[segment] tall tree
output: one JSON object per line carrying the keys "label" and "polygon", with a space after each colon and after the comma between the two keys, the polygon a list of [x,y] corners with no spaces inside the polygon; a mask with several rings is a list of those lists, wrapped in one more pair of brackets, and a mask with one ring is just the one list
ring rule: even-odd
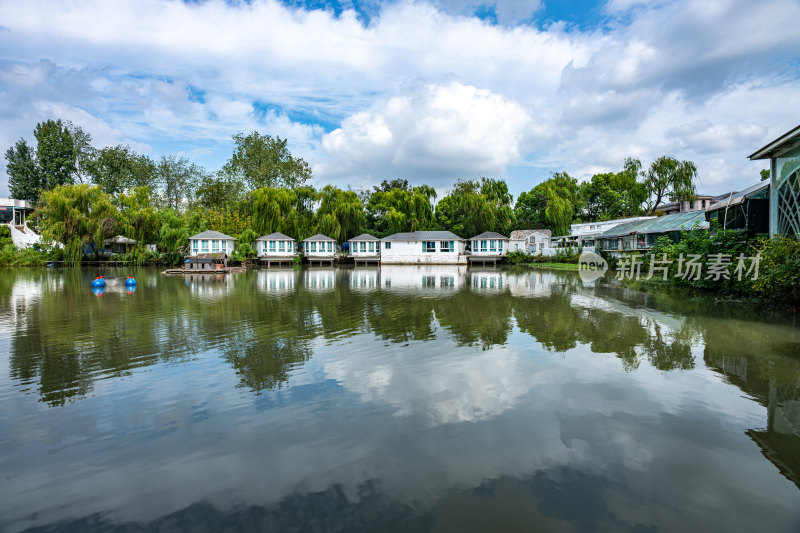
{"label": "tall tree", "polygon": [[571,177],[565,172],[558,172],[547,180],[539,184],[527,193],[521,193],[515,209],[517,217],[532,228],[546,226],[552,229],[554,235],[565,235],[580,206],[577,180]]}
{"label": "tall tree", "polygon": [[45,189],[49,190],[61,185],[72,184],[75,170],[76,158],[74,141],[67,125],[60,120],[49,120],[42,123],[38,123],[34,131],[34,135],[37,141],[36,157]]}
{"label": "tall tree", "polygon": [[581,184],[579,192],[581,199],[581,216],[584,221],[606,220],[631,216],[642,214],[642,204],[648,195],[645,186],[637,180],[641,165],[639,160],[628,158],[622,171],[615,173],[603,173],[594,175],[590,181]]}
{"label": "tall tree", "polygon": [[680,161],[668,156],[662,156],[653,161],[648,171],[641,173],[642,182],[647,192],[647,198],[645,202],[648,214],[653,215],[664,199],[669,198],[675,200],[693,200],[696,195],[695,183],[697,176],[697,169],[692,161]]}
{"label": "tall tree", "polygon": [[313,229],[313,206],[319,197],[312,187],[301,187],[297,189],[263,187],[254,191],[251,194],[253,206],[253,229],[261,235],[268,234],[274,232],[280,232],[299,240],[309,237]]}
{"label": "tall tree", "polygon": [[33,148],[29,146],[24,139],[20,139],[10,148],[6,152],[5,157],[7,164],[6,171],[9,177],[8,184],[10,193],[13,198],[33,202],[37,202],[41,191],[44,187],[41,174],[37,165]]}
{"label": "tall tree", "polygon": [[437,203],[436,210],[436,220],[439,227],[443,229],[448,229],[463,237],[471,237],[485,231],[493,231],[508,234],[514,222],[514,215],[511,205],[512,197],[508,192],[507,184],[502,180],[482,178],[480,182],[473,180],[459,180],[448,194]]}
{"label": "tall tree", "polygon": [[191,205],[195,192],[209,175],[202,167],[190,162],[187,158],[170,155],[161,157],[156,166],[156,174],[164,205],[176,210],[181,210]]}
{"label": "tall tree", "polygon": [[137,247],[142,248],[148,241],[152,242],[155,238],[158,231],[158,214],[154,207],[154,196],[149,187],[135,187],[128,193],[122,193],[119,198],[121,207],[119,219],[121,232],[129,238],[137,240]]}
{"label": "tall tree", "polygon": [[384,236],[392,233],[432,229],[435,225],[432,201],[436,196],[435,190],[431,187],[426,185],[420,185],[409,190],[397,188],[390,189],[386,191],[376,191],[372,194],[366,207],[370,222],[375,225],[369,229],[379,236]]}
{"label": "tall tree", "polygon": [[97,155],[97,150],[91,145],[92,135],[81,128],[68,121],[67,120],[66,126],[72,136],[75,159],[74,170],[75,177],[79,183],[83,183],[88,180],[88,167]]}
{"label": "tall tree", "polygon": [[227,207],[231,207],[238,206],[246,196],[244,182],[236,176],[225,172],[220,172],[215,176],[207,175],[200,179],[200,185],[196,191],[196,199],[198,204],[206,208],[213,209],[223,209]]}
{"label": "tall tree", "polygon": [[234,153],[222,169],[224,173],[242,178],[251,190],[263,187],[279,187],[283,186],[292,188],[303,185],[312,178],[311,168],[302,158],[294,157],[287,147],[287,140],[267,135],[262,135],[255,131],[247,135],[238,132],[233,138],[235,145]]}

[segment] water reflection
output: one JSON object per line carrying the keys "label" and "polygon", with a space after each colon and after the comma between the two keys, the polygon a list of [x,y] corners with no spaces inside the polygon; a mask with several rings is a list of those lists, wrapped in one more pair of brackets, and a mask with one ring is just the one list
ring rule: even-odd
{"label": "water reflection", "polygon": [[[231,276],[200,274],[179,278],[146,271],[135,272],[142,289],[131,295],[110,290],[98,300],[85,287],[95,272],[61,271],[0,273],[0,323],[8,343],[8,373],[0,382],[5,414],[0,414],[0,466],[8,481],[0,491],[0,529],[61,522],[65,530],[216,527],[237,522],[243,530],[264,520],[286,529],[299,523],[322,531],[360,528],[410,530],[526,529],[535,524],[544,529],[754,528],[772,513],[775,529],[791,530],[800,517],[791,511],[798,490],[786,491],[777,471],[800,488],[800,333],[776,320],[754,321],[750,310],[601,286],[585,288],[571,273],[400,266],[386,268],[261,270]],[[56,409],[36,409],[31,398]],[[750,513],[743,520],[727,506]]]}

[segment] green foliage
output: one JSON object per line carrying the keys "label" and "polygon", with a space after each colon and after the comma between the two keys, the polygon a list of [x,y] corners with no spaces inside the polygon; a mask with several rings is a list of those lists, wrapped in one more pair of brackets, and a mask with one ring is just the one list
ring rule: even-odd
{"label": "green foliage", "polygon": [[12,243],[4,243],[0,245],[0,266],[41,266],[50,261],[50,257],[48,253],[44,251],[32,248],[17,249]]}
{"label": "green foliage", "polygon": [[440,200],[436,207],[436,219],[437,225],[440,229],[449,230],[463,237],[471,237],[486,231],[493,231],[508,235],[513,228],[515,217],[511,204],[513,198],[508,192],[507,184],[502,180],[482,178],[480,182],[473,180],[459,180],[449,194]]}
{"label": "green foliage", "polygon": [[43,241],[64,243],[66,260],[78,262],[81,258],[84,245],[98,253],[105,239],[113,236],[117,227],[118,211],[111,201],[111,197],[96,186],[80,185],[63,185],[43,194],[38,212]]}
{"label": "green foliage", "polygon": [[434,213],[432,201],[436,196],[434,189],[424,185],[408,189],[394,188],[387,190],[376,190],[370,197],[367,205],[368,223],[370,231],[380,237],[399,232],[407,232],[434,229]]}
{"label": "green foliage", "polygon": [[288,187],[292,188],[304,185],[312,176],[310,167],[303,159],[293,157],[287,146],[287,140],[267,135],[262,135],[254,131],[248,135],[238,133],[232,137],[236,145],[232,156],[223,168],[224,175],[237,177],[245,182],[251,190],[267,187]]}
{"label": "green foliage", "polygon": [[326,185],[319,194],[320,204],[316,214],[316,231],[324,234],[340,242],[344,242],[348,239],[358,235],[364,225],[366,219],[363,205],[357,194],[352,191],[345,191],[331,185]]}
{"label": "green foliage", "polygon": [[7,165],[8,185],[10,193],[13,198],[34,202],[38,201],[40,192],[44,187],[41,173],[35,159],[35,151],[24,139],[20,139],[10,148],[6,152],[5,157]]}
{"label": "green foliage", "polygon": [[695,183],[697,176],[697,169],[692,161],[680,161],[668,156],[662,156],[653,161],[647,172],[641,174],[643,180],[642,184],[647,192],[646,201],[648,214],[653,215],[664,199],[669,198],[676,200],[691,200],[695,198],[696,192]]}
{"label": "green foliage", "polygon": [[517,219],[525,226],[532,228],[547,226],[551,228],[554,235],[565,235],[578,211],[579,205],[578,182],[563,171],[555,174],[549,179],[539,184],[527,193],[521,194],[515,210]]}
{"label": "green foliage", "polygon": [[[161,157],[156,166],[156,173],[163,203],[167,207],[177,210],[182,210],[185,205],[191,205],[196,193],[204,180],[211,179],[202,167],[190,162],[188,158],[171,155]],[[229,205],[226,201],[206,207],[217,207],[221,205]]]}
{"label": "green foliage", "polygon": [[762,169],[760,172],[760,181],[764,181],[769,180],[771,176],[770,171],[769,169]]}
{"label": "green foliage", "polygon": [[758,279],[753,283],[753,288],[758,295],[795,305],[800,304],[800,242],[795,237],[785,236],[778,236],[772,239],[763,239],[756,245],[761,255],[761,260]]}
{"label": "green foliage", "polygon": [[579,191],[581,198],[581,217],[584,222],[591,221],[608,220],[641,215],[643,213],[642,204],[647,198],[647,191],[645,185],[636,181],[641,164],[636,160],[628,158],[625,162],[625,167],[623,171],[616,173],[604,173],[594,175],[589,182],[582,184]]}
{"label": "green foliage", "polygon": [[76,161],[75,147],[72,135],[69,130],[68,126],[60,120],[49,120],[42,123],[38,123],[34,131],[34,135],[37,141],[36,157],[44,189],[51,190],[56,187],[73,183]]}
{"label": "green foliage", "polygon": [[4,247],[9,244],[13,244],[13,240],[12,240],[9,226],[5,224],[0,224],[0,248]]}
{"label": "green foliage", "polygon": [[119,219],[120,230],[124,236],[137,240],[137,246],[142,246],[147,243],[155,240],[158,230],[158,215],[153,206],[153,195],[149,187],[136,187],[129,194],[121,193],[119,201],[121,209]]}
{"label": "green foliage", "polygon": [[238,237],[235,249],[232,257],[239,262],[246,258],[252,258],[257,256],[257,253],[254,247],[254,242],[260,236],[250,229],[245,229]]}
{"label": "green foliage", "polygon": [[153,190],[157,184],[156,166],[150,158],[136,153],[127,146],[120,145],[113,147],[107,147],[100,150],[94,159],[86,163],[87,173],[91,176],[93,183],[99,186],[106,193],[116,198],[122,193],[137,187],[149,187]]}

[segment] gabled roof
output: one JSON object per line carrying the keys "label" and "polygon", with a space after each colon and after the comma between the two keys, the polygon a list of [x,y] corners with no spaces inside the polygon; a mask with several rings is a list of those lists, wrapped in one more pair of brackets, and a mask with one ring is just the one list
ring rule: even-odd
{"label": "gabled roof", "polygon": [[532,229],[528,230],[516,230],[512,231],[510,236],[510,240],[524,240],[532,234],[535,233],[539,233],[547,235],[548,237],[552,236],[551,230],[547,229]]}
{"label": "gabled roof", "polygon": [[508,237],[498,233],[494,232],[489,232],[487,231],[473,237],[470,239],[495,239],[508,240]]}
{"label": "gabled roof", "polygon": [[379,241],[381,240],[369,234],[364,233],[356,237],[351,238],[348,242],[355,241]]}
{"label": "gabled roof", "polygon": [[405,232],[392,234],[380,240],[385,241],[415,241],[438,240],[455,240],[464,241],[462,238],[449,231],[417,231],[415,232]]}
{"label": "gabled roof", "polygon": [[708,223],[705,219],[705,210],[695,210],[682,213],[672,214],[654,218],[629,222],[617,225],[600,234],[595,238],[603,238],[616,237],[633,234],[660,233],[693,229],[696,225],[703,229],[708,228]]}
{"label": "gabled roof", "polygon": [[188,238],[191,240],[202,239],[215,239],[232,240],[236,240],[234,238],[217,231],[211,230],[207,230],[203,232]]}
{"label": "gabled roof", "polygon": [[767,159],[799,142],[800,142],[800,124],[798,126],[777,138],[749,156],[750,161],[751,160]]}
{"label": "gabled roof", "polygon": [[335,239],[329,237],[322,234],[317,234],[304,240],[303,242],[310,241],[331,241],[336,242]]}
{"label": "gabled roof", "polygon": [[279,232],[273,232],[273,233],[258,238],[256,241],[271,240],[287,240],[294,241],[294,239]]}

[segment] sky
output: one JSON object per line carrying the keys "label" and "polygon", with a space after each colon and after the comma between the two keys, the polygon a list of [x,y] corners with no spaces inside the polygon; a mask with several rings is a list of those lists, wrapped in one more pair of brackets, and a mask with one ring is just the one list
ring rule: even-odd
{"label": "sky", "polygon": [[[480,0],[368,1],[76,0],[0,0],[0,148],[4,151],[22,137],[32,142],[35,124],[54,117],[70,121],[92,134],[95,147],[125,144],[152,157],[181,154],[215,172],[232,155],[234,133],[255,131],[287,139],[292,153],[311,163],[315,185],[332,184],[360,189],[394,177],[431,185],[444,193],[456,180],[483,177],[506,179],[515,197],[561,170],[583,181],[600,172],[621,170],[625,157],[639,157],[645,166],[662,154],[697,163],[700,194],[719,194],[757,182],[765,162],[749,162],[747,155],[800,123],[800,4],[797,0],[571,1]],[[5,159],[0,164],[0,196],[8,195]]]}

